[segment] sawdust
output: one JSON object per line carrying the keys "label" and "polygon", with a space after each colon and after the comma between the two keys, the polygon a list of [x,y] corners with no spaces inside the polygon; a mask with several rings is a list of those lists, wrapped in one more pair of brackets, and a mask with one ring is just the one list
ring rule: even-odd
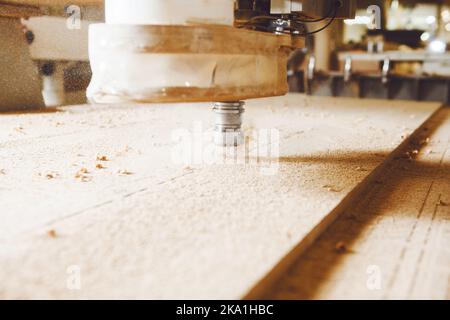
{"label": "sawdust", "polygon": [[409,138],[410,134],[411,133],[405,133],[401,135],[401,139],[405,139]]}
{"label": "sawdust", "polygon": [[78,174],[88,174],[89,172],[87,168],[81,168],[78,172]]}
{"label": "sawdust", "polygon": [[446,202],[442,200],[439,200],[438,205],[438,206],[449,207],[450,205],[450,203]]}
{"label": "sawdust", "polygon": [[14,130],[20,133],[21,133],[25,134],[24,129],[24,128],[20,126],[15,128],[14,129]]}
{"label": "sawdust", "polygon": [[107,167],[102,164],[98,163],[100,164],[96,164],[96,169],[102,170],[103,169],[107,169]]}
{"label": "sawdust", "polygon": [[48,236],[52,238],[56,238],[57,237],[57,233],[56,230],[52,229],[48,231],[47,234]]}
{"label": "sawdust", "polygon": [[104,162],[109,161],[108,157],[103,155],[104,156],[97,156],[97,160],[96,158],[97,161],[102,161]]}
{"label": "sawdust", "polygon": [[343,191],[343,189],[332,185],[326,185],[322,187],[325,189],[326,189],[331,192],[339,193]]}
{"label": "sawdust", "polygon": [[348,248],[345,242],[343,241],[338,241],[340,242],[336,243],[335,247],[335,251],[338,253],[342,254],[348,252]]}
{"label": "sawdust", "polygon": [[76,179],[82,182],[88,182],[92,181],[93,178],[90,176],[83,175],[81,176],[76,176]]}
{"label": "sawdust", "polygon": [[92,177],[88,175],[89,173],[88,169],[86,168],[81,168],[75,175],[75,179],[76,179],[82,182],[88,182],[92,180]]}
{"label": "sawdust", "polygon": [[45,177],[49,180],[50,180],[54,179],[58,177],[58,173],[56,172],[47,172],[45,175]]}
{"label": "sawdust", "polygon": [[413,154],[412,152],[408,151],[394,158],[396,160],[405,160],[412,161],[414,159]]}
{"label": "sawdust", "polygon": [[116,154],[118,157],[126,155],[126,154],[132,150],[132,148],[127,145],[124,149],[124,150],[121,151]]}
{"label": "sawdust", "polygon": [[121,169],[123,170],[119,170],[118,173],[118,174],[122,176],[126,176],[133,175],[133,173],[125,169]]}

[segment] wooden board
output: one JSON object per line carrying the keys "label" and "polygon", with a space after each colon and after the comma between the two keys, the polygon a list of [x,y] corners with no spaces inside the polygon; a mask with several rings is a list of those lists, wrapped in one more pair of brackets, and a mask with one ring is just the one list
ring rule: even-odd
{"label": "wooden board", "polygon": [[[402,156],[391,161],[384,172],[378,178],[378,183],[371,185],[367,192],[359,201],[346,210],[340,219],[279,279],[279,283],[264,294],[264,298],[287,299],[450,299],[450,109],[442,109],[405,148]],[[344,245],[347,250],[335,250],[338,243],[338,248]]]}
{"label": "wooden board", "polygon": [[[342,204],[357,196],[358,186],[364,185],[372,172],[414,131],[439,108],[439,104],[404,102],[319,98],[291,95],[286,97],[249,101],[246,115],[246,130],[274,129],[279,130],[280,143],[260,141],[261,152],[269,144],[275,155],[261,153],[257,164],[253,154],[248,157],[248,163],[214,162],[207,151],[224,150],[206,145],[191,144],[198,156],[193,163],[180,163],[179,144],[173,139],[186,132],[202,132],[211,129],[213,116],[207,104],[127,106],[78,106],[47,113],[0,116],[1,202],[0,220],[0,298],[241,298],[282,261],[285,265],[324,230],[342,210]],[[72,284],[74,273],[81,276],[80,290],[74,290]],[[104,154],[110,161],[105,162],[95,160]],[[76,175],[84,167],[90,173]],[[99,164],[107,168],[95,168]]]}

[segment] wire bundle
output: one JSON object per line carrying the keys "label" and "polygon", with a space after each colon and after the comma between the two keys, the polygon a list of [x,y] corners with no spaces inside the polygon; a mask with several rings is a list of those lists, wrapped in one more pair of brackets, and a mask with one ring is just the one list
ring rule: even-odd
{"label": "wire bundle", "polygon": [[[269,32],[273,32],[274,26],[267,26],[267,22],[271,23],[275,22],[279,20],[285,21],[289,21],[290,25],[289,27],[283,27],[283,33],[292,35],[297,36],[305,36],[315,34],[324,30],[330,26],[336,18],[338,10],[338,8],[342,5],[341,1],[335,1],[335,5],[331,7],[329,11],[325,17],[314,19],[305,19],[297,15],[289,15],[289,19],[284,19],[279,17],[273,16],[256,16],[252,18],[241,26],[239,27],[255,30]],[[305,31],[305,23],[315,23],[319,22],[327,20],[329,21],[322,27],[316,30],[309,32]]]}

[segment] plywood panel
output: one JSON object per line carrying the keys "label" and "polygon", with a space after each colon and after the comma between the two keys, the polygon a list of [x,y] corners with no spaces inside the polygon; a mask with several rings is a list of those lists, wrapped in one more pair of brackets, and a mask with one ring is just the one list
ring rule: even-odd
{"label": "plywood panel", "polygon": [[[0,155],[2,171],[0,200],[2,204],[0,234],[0,298],[241,298],[295,248],[312,241],[340,212],[340,203],[354,196],[353,191],[366,180],[372,171],[417,128],[439,108],[438,104],[341,99],[322,99],[291,95],[287,97],[249,101],[246,115],[246,130],[264,135],[264,129],[278,130],[280,142],[260,140],[260,156],[250,152],[241,163],[231,160],[221,163],[220,150],[208,143],[198,144],[199,133],[208,132],[203,137],[210,142],[213,115],[208,104],[120,106],[84,106],[65,108],[56,113],[0,116]],[[194,150],[190,162],[179,162],[187,153],[180,153],[178,138],[190,132],[195,133],[187,150]],[[81,272],[81,291],[67,285],[75,269]],[[97,156],[106,156],[110,161],[97,161]],[[269,145],[274,153],[261,152]],[[255,144],[249,144],[249,150],[254,150]]]}
{"label": "plywood panel", "polygon": [[[339,220],[279,279],[279,283],[265,292],[264,298],[290,299],[450,299],[450,197],[450,109],[442,109],[414,139],[414,143],[406,147],[402,156],[390,162],[384,174],[379,177],[378,183],[371,186],[365,196],[347,210]],[[338,251],[336,245],[342,247]]]}

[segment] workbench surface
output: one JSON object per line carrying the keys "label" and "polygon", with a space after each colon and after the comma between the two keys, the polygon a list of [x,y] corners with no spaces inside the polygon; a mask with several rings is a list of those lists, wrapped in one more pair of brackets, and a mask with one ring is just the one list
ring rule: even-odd
{"label": "workbench surface", "polygon": [[[440,104],[305,97],[301,94],[284,97],[249,101],[246,114],[246,131],[259,133],[259,140],[250,138],[248,150],[253,151],[258,140],[260,153],[247,152],[243,163],[228,159],[227,163],[221,163],[223,149],[212,146],[210,141],[213,116],[208,105],[76,106],[40,113],[0,115],[0,220],[0,298],[239,298],[248,294],[256,296],[266,294],[271,285],[338,216],[362,196],[384,168],[384,163],[402,143],[439,109]],[[272,134],[272,141],[262,138],[268,129]],[[80,275],[78,286],[73,286],[74,276]],[[304,273],[301,279],[312,279],[310,273]],[[269,146],[270,153],[262,152]],[[201,135],[203,144],[197,143]]]}
{"label": "workbench surface", "polygon": [[402,155],[391,160],[375,183],[369,186],[367,190],[324,234],[281,278],[275,287],[265,293],[264,298],[280,299],[450,299],[450,109],[446,108],[437,113],[404,149]]}

